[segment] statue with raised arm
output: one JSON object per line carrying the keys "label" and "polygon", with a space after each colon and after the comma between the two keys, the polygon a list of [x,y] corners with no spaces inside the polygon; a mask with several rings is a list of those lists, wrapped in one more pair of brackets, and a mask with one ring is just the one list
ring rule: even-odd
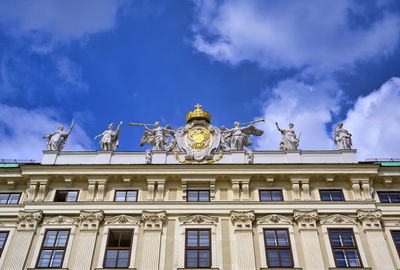
{"label": "statue with raised arm", "polygon": [[102,137],[99,143],[103,151],[114,151],[118,148],[119,144],[120,125],[121,126],[122,125],[122,121],[121,121],[118,126],[116,131],[113,130],[114,126],[114,122],[108,125],[108,130],[106,130],[102,133],[93,138],[95,139],[95,140],[100,137]]}
{"label": "statue with raised arm", "polygon": [[343,128],[343,124],[344,123],[340,122],[335,130],[334,135],[334,140],[336,143],[338,151],[339,150],[350,150],[352,146],[352,137],[351,139],[352,134],[347,131],[347,130]]}
{"label": "statue with raised arm", "polygon": [[72,130],[74,123],[74,119],[73,119],[68,132],[63,132],[64,128],[61,124],[58,129],[58,130],[48,135],[43,137],[43,139],[48,139],[47,146],[47,150],[50,151],[62,151],[66,144],[68,137],[70,134]]}
{"label": "statue with raised arm", "polygon": [[299,144],[299,142],[300,138],[297,138],[294,130],[293,129],[294,125],[293,123],[289,123],[289,128],[287,129],[281,129],[278,124],[279,123],[275,122],[277,129],[281,132],[282,136],[282,138],[280,144],[280,149],[285,150],[296,150]]}
{"label": "statue with raised arm", "polygon": [[[236,122],[234,124],[234,128],[230,129],[223,127],[221,129],[221,147],[225,150],[229,149],[226,143],[230,143],[231,150],[243,150],[244,146],[249,146],[253,144],[249,139],[250,135],[261,136],[264,132],[258,129],[253,126],[256,122],[264,121],[264,119],[259,120],[246,123],[242,123]],[[248,124],[246,127],[241,127],[241,125],[245,125]]]}
{"label": "statue with raised arm", "polygon": [[[169,124],[165,127],[161,126],[160,122],[156,121],[155,124],[144,124],[130,123],[130,125],[138,125],[142,126],[146,129],[144,133],[140,142],[140,146],[143,146],[144,144],[148,144],[153,146],[153,151],[170,151],[174,146],[175,142],[174,138],[172,139],[170,144],[169,137],[175,137],[175,131]],[[146,126],[155,126],[155,129],[150,129]]]}

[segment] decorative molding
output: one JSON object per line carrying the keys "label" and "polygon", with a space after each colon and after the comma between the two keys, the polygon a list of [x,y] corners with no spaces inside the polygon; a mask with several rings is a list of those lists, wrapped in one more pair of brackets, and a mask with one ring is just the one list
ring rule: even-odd
{"label": "decorative molding", "polygon": [[210,217],[205,215],[193,215],[185,217],[180,217],[179,220],[182,223],[180,224],[185,224],[206,225],[216,225],[218,222],[218,218],[214,217]]}
{"label": "decorative molding", "polygon": [[95,211],[81,210],[81,213],[79,219],[81,223],[81,225],[80,229],[83,230],[98,230],[99,227],[99,223],[102,221],[104,216],[104,212],[101,210],[97,211],[96,209]]}
{"label": "decorative molding", "polygon": [[357,217],[362,224],[364,230],[381,230],[382,228],[381,222],[382,220],[382,214],[381,210],[377,209],[369,210],[364,210],[361,209],[357,210]]}
{"label": "decorative molding", "polygon": [[41,210],[31,211],[24,211],[22,210],[18,212],[17,221],[18,226],[17,227],[18,230],[36,230],[43,216],[43,212]]}
{"label": "decorative molding", "polygon": [[287,224],[289,225],[293,223],[291,219],[285,216],[280,215],[276,214],[270,214],[272,215],[267,215],[261,218],[257,219],[256,225],[272,225],[283,224]]}
{"label": "decorative molding", "polygon": [[252,223],[255,219],[255,215],[254,210],[244,211],[236,211],[232,210],[230,213],[230,218],[232,222],[234,225],[235,230],[252,230]]}
{"label": "decorative molding", "polygon": [[110,217],[105,219],[105,224],[108,225],[122,225],[120,224],[129,225],[136,225],[140,224],[140,217],[135,217],[124,215],[117,215],[119,216]]}
{"label": "decorative molding", "polygon": [[318,215],[317,210],[313,209],[315,210],[294,210],[293,212],[295,221],[297,222],[300,230],[303,229],[317,229],[316,222],[319,218]]}
{"label": "decorative molding", "polygon": [[76,225],[79,220],[78,218],[74,218],[61,215],[58,216],[45,218],[43,223],[47,225]]}
{"label": "decorative molding", "polygon": [[335,214],[322,218],[320,218],[320,223],[324,225],[328,225],[343,224],[352,224],[352,225],[356,224],[356,220],[350,217],[343,215],[339,214]]}
{"label": "decorative molding", "polygon": [[143,211],[140,219],[144,224],[144,230],[162,230],[162,228],[163,224],[166,219],[166,211]]}

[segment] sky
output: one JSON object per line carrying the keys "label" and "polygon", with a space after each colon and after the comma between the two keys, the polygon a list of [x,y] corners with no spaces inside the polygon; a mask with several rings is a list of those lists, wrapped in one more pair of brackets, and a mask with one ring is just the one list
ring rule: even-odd
{"label": "sky", "polygon": [[212,116],[211,124],[231,128],[235,121],[244,122],[265,118],[265,122],[256,125],[265,132],[262,137],[252,137],[254,150],[279,150],[280,135],[275,126],[276,121],[284,129],[293,121],[296,134],[301,134],[299,150],[334,150],[333,131],[340,121],[351,134],[359,161],[369,158],[399,158],[400,152],[400,0],[337,0],[333,1],[311,0],[230,0],[220,1],[198,0],[34,0],[1,0],[0,5],[0,159],[32,159],[40,161],[47,142],[42,137],[56,130],[59,124],[63,124],[67,130],[73,117],[76,123],[64,151],[95,151],[101,149],[94,137],[107,129],[108,124],[122,122],[119,151],[143,151],[149,148],[139,146],[144,127],[128,126],[128,122],[169,124],[176,128],[185,125],[185,116],[199,102]]}

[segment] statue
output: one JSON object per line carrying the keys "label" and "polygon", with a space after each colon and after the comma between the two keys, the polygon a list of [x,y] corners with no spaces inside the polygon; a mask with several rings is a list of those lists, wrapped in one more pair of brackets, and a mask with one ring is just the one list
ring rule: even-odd
{"label": "statue", "polygon": [[352,140],[351,138],[352,134],[347,131],[348,130],[341,128],[343,127],[343,123],[341,121],[338,125],[338,128],[335,129],[334,136],[334,140],[336,143],[338,151],[339,150],[350,150],[352,146]]}
{"label": "statue", "polygon": [[152,162],[152,150],[149,149],[145,151],[145,163],[147,164],[151,164]]}
{"label": "statue", "polygon": [[301,135],[297,138],[294,130],[293,129],[294,125],[293,123],[289,123],[289,128],[287,129],[280,129],[280,128],[277,122],[275,122],[276,125],[278,130],[281,132],[282,136],[282,138],[280,144],[280,149],[285,150],[296,150],[299,144],[300,137]]}
{"label": "statue", "polygon": [[245,156],[245,160],[247,164],[253,164],[254,160],[254,152],[250,149],[246,149]]}
{"label": "statue", "polygon": [[[222,132],[221,141],[222,145],[221,146],[224,150],[227,149],[227,142],[229,142],[232,150],[243,150],[243,147],[252,145],[252,143],[249,139],[250,135],[261,136],[264,132],[254,127],[253,124],[265,120],[263,119],[246,123],[234,122],[234,128],[230,129],[230,130],[224,127],[221,128],[221,134]],[[250,124],[245,127],[240,127],[241,125],[245,125]]]}
{"label": "statue", "polygon": [[114,126],[114,124],[112,123],[108,125],[109,130],[105,130],[102,134],[100,134],[93,138],[96,139],[100,137],[102,137],[102,138],[99,143],[104,152],[105,151],[115,151],[117,147],[118,149],[119,143],[120,126],[122,125],[122,121],[121,121],[118,126],[116,131],[113,130]]}
{"label": "statue", "polygon": [[64,128],[61,124],[58,129],[58,130],[48,135],[43,137],[43,139],[49,138],[48,139],[47,146],[47,150],[50,151],[62,151],[66,144],[68,137],[70,134],[72,130],[74,123],[74,119],[73,119],[68,132],[63,132]]}
{"label": "statue", "polygon": [[[155,122],[155,124],[145,124],[131,123],[128,125],[136,125],[143,126],[146,130],[144,133],[140,142],[140,146],[144,146],[142,145],[147,144],[154,146],[152,150],[155,151],[162,151],[166,150],[169,151],[173,145],[175,141],[174,139],[173,139],[170,144],[169,139],[169,137],[175,135],[175,131],[169,124],[165,127],[161,127],[159,122]],[[146,126],[155,126],[155,128],[154,129],[150,129]]]}

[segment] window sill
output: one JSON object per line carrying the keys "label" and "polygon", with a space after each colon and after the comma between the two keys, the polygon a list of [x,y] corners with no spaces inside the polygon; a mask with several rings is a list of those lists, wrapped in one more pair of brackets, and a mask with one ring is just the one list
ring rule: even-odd
{"label": "window sill", "polygon": [[219,270],[219,268],[177,268],[177,270],[200,270],[198,269],[205,270]]}
{"label": "window sill", "polygon": [[340,267],[336,268],[338,267],[330,267],[329,270],[350,270],[348,269],[355,270],[372,270],[372,268],[370,267],[350,267],[346,268]]}
{"label": "window sill", "polygon": [[115,269],[124,270],[138,270],[135,268],[95,268],[95,270],[117,270]]}
{"label": "window sill", "polygon": [[69,270],[69,268],[52,268],[48,267],[50,268],[27,268],[27,270],[41,270],[45,269],[60,270]]}
{"label": "window sill", "polygon": [[272,267],[268,268],[260,268],[260,270],[272,270],[270,269],[279,270],[301,270],[304,268],[300,268],[296,267],[297,268],[289,267]]}

